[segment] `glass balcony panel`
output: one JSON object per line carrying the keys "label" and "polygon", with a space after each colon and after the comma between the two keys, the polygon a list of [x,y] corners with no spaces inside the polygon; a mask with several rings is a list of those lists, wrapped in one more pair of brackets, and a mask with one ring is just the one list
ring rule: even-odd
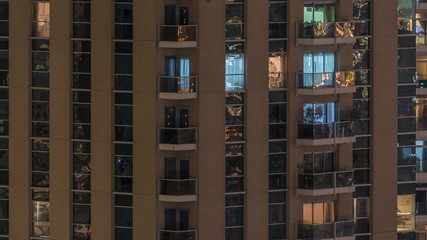
{"label": "glass balcony panel", "polygon": [[355,86],[355,72],[351,71],[347,72],[335,72],[335,83],[337,87],[351,87]]}
{"label": "glass balcony panel", "polygon": [[159,188],[160,195],[171,195],[175,196],[190,195],[196,195],[196,180],[194,179],[160,179],[160,190]]}
{"label": "glass balcony panel", "polygon": [[334,38],[334,32],[333,28],[334,24],[333,22],[328,22],[330,23],[299,23],[299,38]]}
{"label": "glass balcony panel", "polygon": [[320,240],[323,239],[335,239],[345,237],[349,237],[354,236],[354,220],[349,220],[351,221],[333,222],[326,223],[320,224],[297,224],[296,233],[298,239],[316,239]]}
{"label": "glass balcony panel", "polygon": [[195,230],[190,230],[176,231],[164,230],[160,230],[159,237],[160,240],[197,240],[197,231]]}
{"label": "glass balcony panel", "polygon": [[335,222],[335,232],[336,230],[335,237],[337,238],[346,237],[350,237],[354,235],[354,221],[345,221],[341,222]]}
{"label": "glass balcony panel", "polygon": [[160,128],[159,130],[160,138],[159,143],[162,144],[195,144],[196,142],[196,128]]}
{"label": "glass balcony panel", "polygon": [[320,189],[333,188],[333,173],[321,173],[319,174],[298,174],[298,188],[300,189],[304,189],[313,190]]}
{"label": "glass balcony panel", "polygon": [[335,88],[333,87],[340,88],[351,87],[355,86],[355,71],[350,71],[346,72],[342,71],[341,72],[321,73],[298,73],[298,88],[306,88],[310,89],[325,88]]}
{"label": "glass balcony panel", "polygon": [[337,188],[340,187],[349,187],[354,185],[354,171],[343,171],[341,172],[336,172],[336,178],[335,183]]}
{"label": "glass balcony panel", "polygon": [[173,93],[191,93],[196,92],[196,77],[192,76],[188,77],[178,77],[162,76],[160,77],[159,78],[159,90],[160,92]]}
{"label": "glass balcony panel", "polygon": [[350,38],[354,37],[355,25],[355,23],[353,22],[336,22],[335,30],[336,32],[336,37],[339,38]]}
{"label": "glass balcony panel", "polygon": [[333,223],[327,223],[323,224],[298,224],[297,227],[297,238],[300,239],[324,239],[333,238]]}
{"label": "glass balcony panel", "polygon": [[332,138],[333,136],[333,123],[324,123],[322,124],[297,124],[298,136],[298,138],[305,139],[317,139]]}
{"label": "glass balcony panel", "polygon": [[335,125],[336,131],[335,133],[337,138],[342,137],[350,137],[354,136],[354,130],[355,126],[354,122],[350,121],[346,121],[344,122],[336,122]]}
{"label": "glass balcony panel", "polygon": [[159,32],[159,41],[165,41],[180,42],[197,41],[196,36],[197,25],[160,25]]}

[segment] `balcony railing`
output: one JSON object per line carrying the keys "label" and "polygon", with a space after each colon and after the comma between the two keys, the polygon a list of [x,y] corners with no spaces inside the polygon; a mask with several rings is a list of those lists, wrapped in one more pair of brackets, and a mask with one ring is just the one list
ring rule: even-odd
{"label": "balcony railing", "polygon": [[296,231],[298,240],[304,240],[313,239],[317,240],[326,239],[352,239],[354,236],[354,220],[349,220],[347,221],[341,221],[319,224],[296,224]]}
{"label": "balcony railing", "polygon": [[344,21],[340,22],[314,23],[303,23],[301,22],[297,23],[297,44],[314,45],[332,44],[353,43],[356,41],[355,37],[356,23],[353,21]]}
{"label": "balcony railing", "polygon": [[197,98],[197,77],[193,76],[185,77],[161,76],[159,76],[158,79],[159,99],[172,99],[176,100],[183,99],[193,99]]}
{"label": "balcony railing", "polygon": [[342,122],[337,122],[314,124],[307,124],[301,123],[297,124],[297,144],[304,145],[324,145],[346,143],[350,143],[355,142],[354,131],[354,122],[350,121],[344,121]]}
{"label": "balcony railing", "polygon": [[197,200],[197,179],[159,179],[159,201],[176,202],[189,202]]}
{"label": "balcony railing", "polygon": [[348,93],[352,93],[356,91],[355,82],[355,71],[340,71],[338,72],[312,73],[303,73],[301,72],[297,73],[297,94],[306,95],[320,95],[333,94]]}
{"label": "balcony railing", "polygon": [[169,230],[159,230],[159,240],[197,240],[197,230],[175,230],[177,231]]}
{"label": "balcony railing", "polygon": [[296,178],[297,186],[297,194],[301,195],[314,196],[344,193],[354,192],[354,170],[350,170],[348,171],[340,171],[324,173],[297,173],[297,180]]}
{"label": "balcony railing", "polygon": [[171,150],[175,151],[188,150],[196,150],[196,135],[197,129],[193,127],[194,128],[173,128],[159,127],[159,150]]}
{"label": "balcony railing", "polygon": [[192,48],[197,47],[197,25],[159,25],[158,31],[159,47],[166,48]]}

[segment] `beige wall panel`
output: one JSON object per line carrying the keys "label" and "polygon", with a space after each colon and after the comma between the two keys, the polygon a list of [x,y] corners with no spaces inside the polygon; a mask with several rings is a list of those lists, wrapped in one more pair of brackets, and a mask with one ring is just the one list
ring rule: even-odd
{"label": "beige wall panel", "polygon": [[199,47],[198,51],[199,59],[198,67],[199,73],[199,85],[198,134],[199,138],[198,153],[199,201],[198,221],[199,239],[211,240],[224,239],[225,225],[224,205],[225,201],[225,144],[224,142],[225,112],[224,77],[225,59],[225,32],[224,34],[225,21],[213,21],[213,19],[225,19],[225,6],[224,1],[200,1],[198,10],[199,38]]}
{"label": "beige wall panel", "polygon": [[397,151],[396,145],[397,135],[397,104],[383,104],[388,102],[397,103],[397,73],[396,69],[397,63],[397,39],[396,18],[397,0],[391,1],[375,1],[371,2],[373,30],[372,52],[374,53],[372,60],[373,73],[372,78],[373,82],[372,123],[372,159],[371,164],[373,173],[372,178],[372,197],[371,201],[372,235],[373,239],[396,239],[396,221],[397,209],[396,211],[397,199],[397,159],[396,155]]}
{"label": "beige wall panel", "polygon": [[30,59],[30,44],[29,40],[30,28],[30,3],[27,1],[10,1],[9,6],[9,15],[10,19],[9,24],[9,68],[10,72],[9,109],[9,117],[10,123],[9,130],[10,134],[9,143],[9,169],[11,173],[9,181],[10,188],[9,199],[9,235],[11,239],[22,240],[27,239],[30,235],[30,193],[28,189],[30,181],[30,142],[28,136],[30,136],[30,93],[28,89],[30,82],[30,76],[29,71],[24,71],[31,68],[30,61],[23,61],[23,59]]}
{"label": "beige wall panel", "polygon": [[91,98],[92,102],[91,107],[92,135],[91,151],[92,155],[91,163],[92,167],[91,177],[92,199],[92,238],[95,240],[106,240],[113,239],[113,197],[112,193],[113,187],[113,172],[112,168],[113,154],[113,128],[111,123],[114,122],[112,103],[113,105],[112,84],[113,78],[112,74],[113,70],[112,66],[113,60],[112,55],[113,45],[112,41],[113,31],[113,6],[111,1],[94,0],[91,6],[92,23],[91,28],[91,38],[92,55],[91,63],[92,77],[91,81],[92,91]]}

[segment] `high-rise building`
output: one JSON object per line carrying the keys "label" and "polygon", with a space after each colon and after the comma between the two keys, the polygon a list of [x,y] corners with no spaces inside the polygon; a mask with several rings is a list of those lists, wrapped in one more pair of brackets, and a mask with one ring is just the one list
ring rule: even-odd
{"label": "high-rise building", "polygon": [[70,0],[0,0],[0,240],[253,240],[427,240],[427,108],[427,0]]}

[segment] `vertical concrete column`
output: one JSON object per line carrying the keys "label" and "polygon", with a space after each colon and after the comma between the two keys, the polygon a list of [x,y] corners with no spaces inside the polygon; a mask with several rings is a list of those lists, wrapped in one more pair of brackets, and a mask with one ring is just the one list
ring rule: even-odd
{"label": "vertical concrete column", "polygon": [[9,26],[9,62],[10,69],[9,76],[9,134],[9,170],[11,174],[9,176],[9,184],[10,188],[9,197],[9,231],[10,239],[19,240],[28,240],[31,233],[31,229],[30,225],[31,221],[30,206],[29,202],[31,198],[29,189],[31,170],[31,166],[30,162],[31,156],[31,143],[29,139],[31,128],[31,118],[30,91],[29,89],[31,77],[31,46],[29,38],[31,31],[31,17],[30,13],[31,5],[31,1],[19,0],[9,2],[10,19]]}
{"label": "vertical concrete column", "polygon": [[371,1],[371,17],[372,40],[371,51],[373,52],[371,60],[371,65],[372,97],[372,124],[371,122],[373,136],[371,146],[372,151],[371,168],[372,175],[371,208],[371,227],[373,239],[396,239],[397,217],[397,149],[396,145],[397,139],[397,50],[397,30],[396,25],[397,13],[397,0],[391,0],[387,1]]}
{"label": "vertical concrete column", "polygon": [[[113,100],[112,91],[113,73],[113,49],[112,44],[113,28],[113,6],[112,1],[98,0],[92,0],[92,11],[92,53],[91,57],[92,77],[91,83],[92,87],[92,104],[91,108],[92,132],[92,141],[91,145],[92,157],[91,161],[92,169],[91,177],[92,197],[92,238],[95,240],[108,240],[113,239],[113,200],[112,192],[113,190],[113,146],[112,142],[113,138]],[[112,71],[105,71],[110,68]]]}
{"label": "vertical concrete column", "polygon": [[296,23],[302,21],[303,21],[303,11],[304,1],[288,1],[288,25],[288,48],[287,52],[288,66],[287,80],[286,84],[288,89],[287,96],[287,133],[288,137],[287,150],[287,186],[288,190],[287,201],[287,235],[288,239],[296,239],[295,224],[302,221],[303,208],[302,201],[299,197],[295,195],[296,187],[295,175],[298,170],[297,165],[303,162],[303,156],[304,150],[302,146],[296,145],[297,132],[296,129],[297,123],[302,119],[302,108],[304,101],[304,96],[297,96],[296,91],[297,87],[295,79],[296,73],[302,70],[303,62],[303,54],[304,46],[300,45],[296,46]]}
{"label": "vertical concrete column", "polygon": [[69,22],[72,6],[68,0],[51,0],[51,16],[50,49],[50,167],[50,222],[51,232],[50,239],[66,240],[70,238],[72,229],[71,224],[70,185],[71,187],[71,165],[70,161],[71,157],[70,143],[71,133],[71,96],[70,92],[71,80],[71,69],[72,63],[70,33],[71,35],[71,26]]}
{"label": "vertical concrete column", "polygon": [[251,240],[268,238],[268,168],[269,164],[268,151],[268,120],[269,116],[268,99],[268,22],[269,15],[268,0],[252,0],[246,2],[246,18],[245,22],[246,38],[246,50],[245,54],[246,62],[246,95],[245,106],[246,116],[245,120],[246,144],[245,181],[246,179],[245,233],[246,239]]}
{"label": "vertical concrete column", "polygon": [[133,127],[134,145],[133,149],[134,155],[134,179],[133,186],[134,197],[133,201],[134,237],[141,236],[145,239],[157,239],[158,220],[157,215],[157,178],[156,174],[157,134],[156,122],[157,110],[157,76],[156,67],[157,41],[158,9],[162,8],[161,1],[151,0],[146,0],[142,1],[134,1],[134,63],[134,79],[133,86],[134,92],[133,96],[134,100],[133,115],[134,129]]}
{"label": "vertical concrete column", "polygon": [[212,0],[210,1],[199,1],[199,57],[199,97],[198,101],[199,105],[198,146],[198,160],[199,166],[198,173],[199,179],[198,194],[199,214],[198,218],[199,224],[198,228],[199,232],[198,239],[211,240],[225,239],[225,209],[225,144],[224,140],[225,120],[225,83],[225,1],[221,0]]}

